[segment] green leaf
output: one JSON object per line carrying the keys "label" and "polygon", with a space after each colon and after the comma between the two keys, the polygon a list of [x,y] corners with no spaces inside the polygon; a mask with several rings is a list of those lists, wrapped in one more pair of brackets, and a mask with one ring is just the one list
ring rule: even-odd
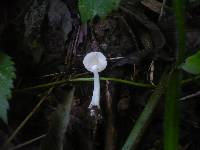
{"label": "green leaf", "polygon": [[91,20],[94,16],[98,15],[100,17],[104,17],[113,10],[118,8],[120,1],[121,0],[79,0],[79,8],[81,19],[82,22],[85,23],[89,20]]}
{"label": "green leaf", "polygon": [[194,74],[200,74],[200,51],[197,52],[197,53],[191,56],[186,59],[185,63],[182,64],[181,67],[183,70],[189,73]]}
{"label": "green leaf", "polygon": [[0,54],[0,117],[6,124],[7,122],[7,110],[9,109],[9,105],[7,100],[11,97],[11,88],[13,88],[13,80],[15,77],[15,71],[14,64],[10,57],[8,55],[1,53]]}

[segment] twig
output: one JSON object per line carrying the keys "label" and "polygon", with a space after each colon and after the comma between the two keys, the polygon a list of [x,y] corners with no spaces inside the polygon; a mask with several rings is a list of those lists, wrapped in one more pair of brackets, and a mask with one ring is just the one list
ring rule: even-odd
{"label": "twig", "polygon": [[46,99],[49,95],[53,89],[55,87],[51,87],[48,91],[46,95],[44,96],[43,97],[37,104],[33,109],[26,117],[15,130],[11,135],[5,142],[4,146],[6,147],[14,138],[17,134],[24,126],[33,115],[38,109],[40,106]]}
{"label": "twig", "polygon": [[197,91],[197,92],[186,96],[181,98],[179,101],[184,101],[188,99],[194,98],[195,97],[200,96],[200,91]]}
{"label": "twig", "polygon": [[27,141],[23,143],[19,144],[14,147],[7,149],[10,150],[15,150],[23,147],[33,143],[45,137],[47,135],[45,134],[44,134],[40,136]]}
{"label": "twig", "polygon": [[162,6],[160,12],[159,18],[158,21],[161,21],[163,15],[165,4],[166,6],[166,1],[168,0],[163,0]]}

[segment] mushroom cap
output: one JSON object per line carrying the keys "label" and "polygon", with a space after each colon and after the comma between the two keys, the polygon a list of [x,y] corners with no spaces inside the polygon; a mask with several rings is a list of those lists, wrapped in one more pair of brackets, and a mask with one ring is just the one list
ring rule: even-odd
{"label": "mushroom cap", "polygon": [[87,70],[91,72],[95,72],[95,71],[99,72],[103,71],[106,67],[107,65],[107,61],[105,56],[100,52],[91,52],[89,53],[84,57],[83,62],[84,65]]}

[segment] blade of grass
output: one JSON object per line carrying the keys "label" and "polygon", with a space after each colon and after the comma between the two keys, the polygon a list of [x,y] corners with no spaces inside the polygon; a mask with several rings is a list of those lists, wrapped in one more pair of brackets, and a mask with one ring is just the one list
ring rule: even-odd
{"label": "blade of grass", "polygon": [[[42,84],[38,85],[25,88],[21,89],[17,89],[13,91],[15,92],[23,92],[28,90],[32,90],[44,88],[50,87],[56,85],[58,85],[71,82],[89,82],[93,81],[93,78],[76,78],[72,79],[69,79],[63,80],[52,82]],[[133,81],[116,78],[106,77],[101,77],[100,80],[105,81],[112,81],[120,83],[129,85],[137,87],[146,88],[154,88],[157,86],[149,84],[145,83],[141,83]],[[181,82],[182,85],[184,85],[196,80],[200,79],[200,75],[197,75],[197,76],[183,80]]]}
{"label": "blade of grass", "polygon": [[[138,87],[145,88],[150,88],[155,87],[154,85],[150,84],[137,82],[128,80],[121,79],[112,77],[100,77],[100,80],[105,81],[112,81],[124,84],[126,84]],[[70,79],[71,82],[82,81],[93,81],[93,78],[79,78],[75,79]]]}
{"label": "blade of grass", "polygon": [[122,150],[134,150],[137,146],[143,134],[151,119],[153,113],[159,101],[159,100],[164,92],[165,91],[165,87],[164,87],[166,84],[167,75],[168,74],[164,73],[159,84],[158,85],[155,90],[150,97],[144,109],[133,127],[133,128],[130,133],[125,143],[122,148]]}
{"label": "blade of grass", "polygon": [[[38,85],[34,86],[21,89],[18,89],[13,92],[21,92],[29,90],[33,90],[37,89],[46,88],[51,86],[58,85],[71,82],[89,82],[93,81],[93,78],[77,78],[73,79],[68,79],[52,82]],[[146,84],[148,83],[143,83],[127,80],[125,80],[117,78],[105,77],[101,77],[100,80],[105,81],[112,81],[120,83],[129,85],[142,88],[154,88],[155,86],[156,85]]]}

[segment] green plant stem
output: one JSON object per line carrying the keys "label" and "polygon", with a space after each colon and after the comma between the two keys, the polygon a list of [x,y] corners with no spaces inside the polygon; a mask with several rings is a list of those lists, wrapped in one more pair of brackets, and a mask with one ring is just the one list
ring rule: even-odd
{"label": "green plant stem", "polygon": [[198,76],[195,76],[191,78],[185,79],[181,81],[182,86],[184,86],[184,85],[196,80],[200,79],[200,75],[196,75]]}
{"label": "green plant stem", "polygon": [[[44,88],[56,85],[72,82],[89,82],[93,81],[93,78],[77,78],[73,79],[69,79],[58,81],[42,84],[34,86],[21,89],[16,90],[13,92],[21,92],[29,90],[33,90],[37,89]],[[152,88],[156,86],[154,85],[148,84],[136,82],[128,80],[119,79],[119,78],[102,77],[101,76],[100,80],[105,81],[112,81],[120,83],[129,85],[142,88]]]}
{"label": "green plant stem", "polygon": [[173,0],[174,4],[173,5],[176,17],[176,26],[178,42],[178,49],[177,66],[178,66],[184,61],[185,57],[186,38],[185,25],[185,12],[183,0]]}
{"label": "green plant stem", "polygon": [[125,143],[122,148],[122,150],[132,150],[136,149],[137,146],[141,138],[152,117],[152,115],[155,109],[158,104],[159,100],[164,92],[165,91],[165,87],[167,79],[167,77],[166,73],[164,73],[159,84],[156,88],[152,95],[150,97],[144,109],[140,115],[129,135]]}
{"label": "green plant stem", "polygon": [[165,106],[165,110],[164,117],[165,117],[164,122],[164,150],[178,150],[178,135],[179,131],[178,124],[179,120],[178,113],[179,113],[178,108],[178,101],[180,93],[180,71],[178,70],[176,70],[171,72],[170,75],[168,82],[166,94]]}
{"label": "green plant stem", "polygon": [[[93,81],[93,78],[75,78],[73,79],[69,79],[63,80],[47,83],[42,84],[34,86],[21,89],[17,89],[13,91],[16,92],[23,92],[29,90],[33,90],[37,89],[46,88],[51,86],[58,85],[71,82],[89,82]],[[132,81],[128,80],[121,79],[117,78],[105,77],[101,77],[100,80],[105,81],[112,81],[120,83],[129,85],[142,88],[155,88],[156,86],[154,85],[142,83]],[[197,75],[197,76],[190,78],[182,80],[181,83],[183,86],[193,81],[200,79],[200,75]]]}
{"label": "green plant stem", "polygon": [[186,36],[185,31],[184,7],[183,1],[184,0],[175,0],[173,1],[173,5],[176,17],[176,27],[177,31],[178,47],[178,53],[176,61],[176,65],[175,67],[170,74],[170,76],[168,82],[167,90],[166,92],[165,109],[164,118],[165,116],[164,123],[164,150],[178,150],[179,145],[178,141],[179,135],[178,137],[179,131],[179,119],[178,115],[179,111],[178,102],[180,96],[181,86],[181,79],[182,73],[181,71],[177,69],[184,60],[186,43],[185,36]]}

